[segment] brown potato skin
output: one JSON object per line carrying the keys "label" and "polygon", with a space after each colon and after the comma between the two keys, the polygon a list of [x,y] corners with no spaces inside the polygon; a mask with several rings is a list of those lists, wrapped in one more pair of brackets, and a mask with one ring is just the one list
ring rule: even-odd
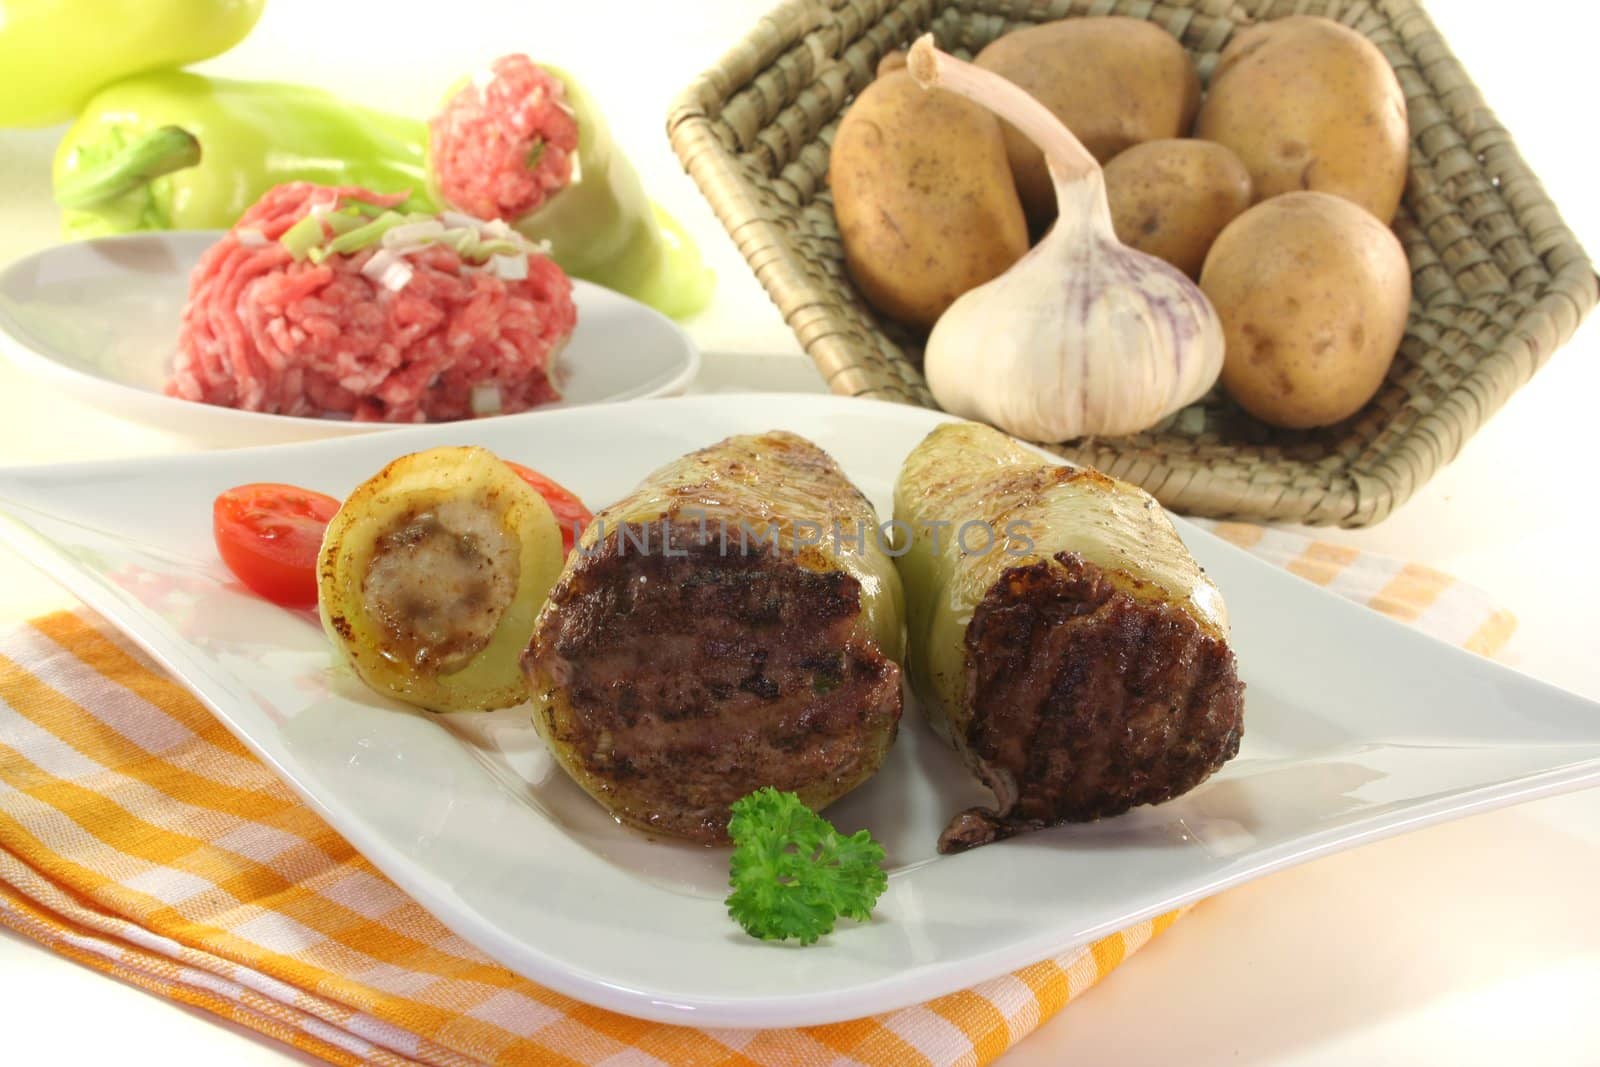
{"label": "brown potato skin", "polygon": [[1409,135],[1405,97],[1394,72],[1380,50],[1361,34],[1329,19],[1315,16],[1292,16],[1257,25],[1236,35],[1221,53],[1195,126],[1195,136],[1227,145],[1243,161],[1252,176],[1257,202],[1293,190],[1315,190],[1342,196],[1364,207],[1386,225],[1393,219],[1403,192],[1408,170]]}
{"label": "brown potato skin", "polygon": [[1301,190],[1255,204],[1226,227],[1213,244],[1199,282],[1221,318],[1227,347],[1220,381],[1242,408],[1266,423],[1287,428],[1309,428],[1333,424],[1357,412],[1379,390],[1406,328],[1412,278],[1404,249],[1393,233],[1364,209],[1331,194]]}
{"label": "brown potato skin", "polygon": [[998,121],[988,110],[948,92],[923,90],[904,68],[887,70],[857,97],[841,122],[832,146],[828,172],[849,276],[876,310],[894,319],[926,330],[962,294],[1002,273],[1028,250],[1027,223],[1012,183]]}
{"label": "brown potato skin", "polygon": [[1107,196],[1117,237],[1124,244],[1167,261],[1193,278],[1198,277],[1212,243],[1225,226],[1252,204],[1252,187],[1247,169],[1228,148],[1212,142],[1182,139],[1162,139],[1138,144],[1117,155],[1104,168]]}
{"label": "brown potato skin", "polygon": [[[1190,131],[1200,102],[1201,85],[1192,60],[1177,39],[1154,23],[1121,15],[1065,18],[1004,35],[981,50],[974,62],[1017,83],[1056,114],[1102,165],[1134,144],[1157,139],[1182,137]],[[1009,124],[1002,124],[1008,157],[1028,218],[1039,226],[1056,216],[1055,194],[1041,151]]]}

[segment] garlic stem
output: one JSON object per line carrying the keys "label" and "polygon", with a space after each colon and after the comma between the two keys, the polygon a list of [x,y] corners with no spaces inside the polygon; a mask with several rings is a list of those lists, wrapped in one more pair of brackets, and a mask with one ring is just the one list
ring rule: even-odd
{"label": "garlic stem", "polygon": [[925,89],[943,88],[986,107],[1011,124],[1038,146],[1045,156],[1059,195],[1063,184],[1075,181],[1101,169],[1099,163],[1062,121],[1038,100],[1006,78],[938,50],[932,33],[926,33],[912,45],[907,56],[907,66],[914,80]]}

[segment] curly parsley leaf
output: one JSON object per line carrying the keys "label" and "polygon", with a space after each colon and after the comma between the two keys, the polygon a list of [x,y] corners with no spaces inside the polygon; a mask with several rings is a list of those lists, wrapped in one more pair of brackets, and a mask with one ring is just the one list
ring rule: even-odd
{"label": "curly parsley leaf", "polygon": [[763,787],[732,804],[729,832],[735,846],[730,863],[730,894],[725,902],[730,914],[751,936],[771,941],[794,937],[807,946],[832,930],[838,916],[866,922],[879,896],[887,887],[883,849],[864,829],[848,837],[839,833],[829,822],[806,807],[796,794]]}

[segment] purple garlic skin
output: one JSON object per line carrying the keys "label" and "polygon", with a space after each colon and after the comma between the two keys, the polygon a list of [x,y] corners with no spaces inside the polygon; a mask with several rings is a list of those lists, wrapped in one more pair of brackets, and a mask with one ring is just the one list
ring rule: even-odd
{"label": "purple garlic skin", "polygon": [[1053,113],[1006,79],[937,51],[927,34],[910,49],[907,66],[921,85],[951,90],[986,106],[1035,141],[1044,153],[1057,191],[1057,223],[1029,253],[996,278],[962,295],[937,321],[926,346],[923,369],[936,401],[950,413],[986,422],[1017,436],[1042,441],[1142,432],[1200,398],[1214,385],[1222,369],[1224,340],[1220,317],[1195,282],[1168,263],[1121,244],[1115,234],[1100,166]]}

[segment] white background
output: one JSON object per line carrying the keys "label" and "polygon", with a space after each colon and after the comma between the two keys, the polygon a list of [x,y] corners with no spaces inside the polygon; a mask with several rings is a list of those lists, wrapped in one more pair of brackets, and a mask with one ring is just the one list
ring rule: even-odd
{"label": "white background", "polygon": [[[1311,864],[1211,899],[1004,1059],[1005,1067],[1064,1063],[1121,1064],[1599,1064],[1600,928],[1592,902],[1600,877],[1600,790],[1444,825]],[[691,328],[708,355],[702,389],[822,389],[819,379],[669,150],[662,128],[671,98],[760,18],[762,0],[593,0],[583,3],[459,1],[413,6],[274,0],[250,40],[202,69],[226,75],[317,83],[371,105],[424,115],[451,80],[510,49],[564,64],[593,92],[652,192],[698,236],[721,279],[716,305]],[[1426,488],[1379,528],[1323,536],[1446,569],[1483,587],[1522,620],[1511,661],[1527,672],[1600,700],[1600,647],[1592,610],[1600,591],[1594,413],[1600,389],[1600,327],[1591,322]],[[1591,82],[1600,12],[1571,0],[1439,0],[1431,13],[1587,248],[1600,248],[1600,203],[1594,199]],[[5,1062],[283,1063],[302,1058],[291,1050],[78,967],[9,934],[0,934],[0,1018]],[[188,443],[79,408],[0,366],[0,462],[36,462],[171,451]],[[56,131],[0,131],[0,263],[57,240],[47,183]],[[55,587],[0,551],[0,625],[67,602]]]}

